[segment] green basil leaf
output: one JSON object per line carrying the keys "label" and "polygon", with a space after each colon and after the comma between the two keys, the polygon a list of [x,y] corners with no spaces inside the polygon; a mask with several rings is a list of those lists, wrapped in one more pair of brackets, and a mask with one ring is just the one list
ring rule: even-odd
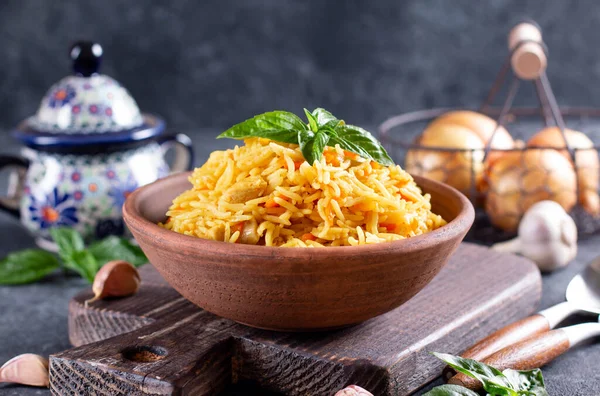
{"label": "green basil leaf", "polygon": [[517,390],[520,394],[538,396],[547,396],[548,394],[545,387],[542,371],[539,369],[524,371],[520,371],[509,369],[505,369],[503,374],[511,384],[513,389]]}
{"label": "green basil leaf", "polygon": [[[344,121],[342,120],[332,120],[323,125],[323,127],[329,127],[335,130],[338,126],[342,126],[346,125]],[[336,133],[337,135],[337,132]]]}
{"label": "green basil leaf", "polygon": [[302,131],[298,133],[298,142],[301,151],[305,159],[308,163],[312,165],[316,158],[313,157],[313,146],[315,135],[311,130],[305,130],[307,131]]}
{"label": "green basil leaf", "polygon": [[299,144],[301,147],[305,144],[310,140],[314,139],[315,134],[311,131],[307,129],[308,130],[302,130],[297,132],[297,139],[296,144]]}
{"label": "green basil leaf", "polygon": [[326,125],[320,127],[319,131],[323,131],[327,133],[330,137],[337,137],[338,135],[338,134],[334,127],[326,124]]}
{"label": "green basil leaf", "polygon": [[67,257],[63,258],[64,266],[78,273],[85,279],[92,284],[96,274],[100,267],[98,262],[89,250],[82,250],[74,252]]}
{"label": "green basil leaf", "polygon": [[314,138],[310,144],[310,148],[312,156],[312,160],[309,164],[313,164],[315,160],[321,160],[325,147],[329,141],[329,137],[324,131],[320,131],[315,134]]}
{"label": "green basil leaf", "polygon": [[393,165],[393,161],[389,156],[385,149],[375,137],[367,131],[359,127],[351,125],[340,125],[334,129],[338,132],[338,135],[335,143],[340,145],[343,149],[357,154],[364,158],[372,160],[386,166]]}
{"label": "green basil leaf", "polygon": [[16,285],[30,283],[41,279],[49,274],[59,268],[60,264],[56,256],[48,252],[37,249],[27,249],[18,252],[10,253],[7,257],[0,261],[0,284],[5,285]]}
{"label": "green basil leaf", "polygon": [[280,142],[298,144],[298,131],[306,130],[307,126],[299,117],[292,113],[283,111],[274,111],[261,114],[243,122],[235,125],[219,135],[217,138],[223,138],[244,139],[248,137],[260,137],[269,139]]}
{"label": "green basil leaf", "polygon": [[58,228],[51,228],[50,233],[53,240],[56,244],[59,250],[59,256],[64,260],[72,255],[74,252],[83,250],[85,246],[84,242],[80,234],[75,230],[71,228],[60,227]]}
{"label": "green basil leaf", "polygon": [[304,107],[304,111],[309,123],[310,130],[314,132],[317,132],[319,128],[318,129],[319,126],[317,122],[317,119],[305,108]]}
{"label": "green basil leaf", "polygon": [[438,386],[425,393],[423,396],[479,396],[479,394],[471,390],[461,386],[449,384]]}
{"label": "green basil leaf", "polygon": [[439,353],[432,353],[437,357],[446,363],[457,371],[480,381],[487,392],[493,394],[502,395],[517,396],[516,390],[512,388],[512,385],[506,377],[497,369],[475,360],[462,358],[457,356]]}
{"label": "green basil leaf", "polygon": [[[304,109],[308,121],[308,125],[297,116],[292,113],[281,111],[268,112],[254,117],[230,128],[218,136],[218,138],[226,138],[243,139],[249,137],[260,137],[291,144],[299,144],[306,160],[313,164],[315,159],[321,158],[320,147],[329,141],[330,145],[338,144],[345,150],[355,153],[364,158],[372,160],[384,165],[394,165],[385,148],[367,131],[358,127],[345,124],[343,120],[339,120],[329,112],[321,108],[316,108],[312,113]],[[314,136],[317,132],[322,132],[318,140],[313,142]]]}
{"label": "green basil leaf", "polygon": [[330,138],[331,145],[333,146],[337,144],[344,150],[352,152],[357,154],[363,158],[370,159],[370,154],[360,146],[352,142],[345,140],[338,135],[332,136]]}
{"label": "green basil leaf", "polygon": [[138,267],[149,262],[140,247],[133,244],[127,239],[114,236],[110,236],[100,241],[91,244],[88,249],[97,261],[100,268],[109,261],[118,260],[123,260],[128,262],[137,267]]}
{"label": "green basil leaf", "polygon": [[341,121],[339,120],[328,111],[322,108],[317,108],[311,113],[316,119],[317,124],[321,127],[328,124],[333,127],[337,126]]}

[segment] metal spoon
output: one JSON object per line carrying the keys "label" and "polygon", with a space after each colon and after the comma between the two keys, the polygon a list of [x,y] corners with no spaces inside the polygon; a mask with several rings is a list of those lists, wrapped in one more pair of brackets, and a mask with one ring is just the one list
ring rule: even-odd
{"label": "metal spoon", "polygon": [[[497,331],[474,345],[461,354],[462,357],[483,361],[497,352],[505,348],[536,336],[542,335],[555,327],[567,317],[578,312],[587,312],[600,315],[600,256],[594,260],[579,274],[572,279],[567,287],[566,296],[567,302],[560,303],[509,325]],[[568,332],[569,344],[571,346],[594,335],[600,328],[599,323],[586,323],[561,329]],[[456,373],[448,367],[443,371],[443,376],[447,381]]]}

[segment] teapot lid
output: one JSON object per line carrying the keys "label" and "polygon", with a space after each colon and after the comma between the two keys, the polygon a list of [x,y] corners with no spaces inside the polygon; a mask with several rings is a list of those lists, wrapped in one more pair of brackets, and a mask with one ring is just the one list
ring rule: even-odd
{"label": "teapot lid", "polygon": [[113,143],[120,141],[144,139],[162,133],[165,123],[157,117],[141,113],[136,102],[127,90],[112,77],[98,73],[102,60],[103,50],[100,44],[87,41],[79,41],[72,46],[69,53],[72,61],[73,74],[62,79],[52,86],[42,99],[36,114],[23,121],[14,132],[14,135],[28,145],[95,144],[106,142]]}

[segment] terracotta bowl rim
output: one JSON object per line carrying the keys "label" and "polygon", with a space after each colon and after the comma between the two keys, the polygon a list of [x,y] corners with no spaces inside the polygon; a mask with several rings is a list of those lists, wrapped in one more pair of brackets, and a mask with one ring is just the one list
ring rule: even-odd
{"label": "terracotta bowl rim", "polygon": [[426,249],[464,235],[473,224],[475,213],[473,205],[465,195],[449,185],[427,178],[419,176],[412,176],[420,187],[423,184],[430,185],[443,191],[445,196],[454,196],[461,204],[461,208],[456,217],[445,225],[428,233],[396,241],[357,246],[344,246],[313,248],[289,248],[236,244],[199,238],[178,233],[159,226],[141,215],[138,206],[138,197],[149,189],[154,189],[174,179],[187,179],[192,171],[173,174],[137,189],[128,196],[123,206],[123,215],[126,225],[140,233],[152,238],[152,243],[167,248],[177,246],[177,250],[184,248],[196,251],[200,254],[219,249],[228,244],[228,254],[234,254],[257,256],[300,257],[342,256],[356,254],[380,253],[404,250]]}

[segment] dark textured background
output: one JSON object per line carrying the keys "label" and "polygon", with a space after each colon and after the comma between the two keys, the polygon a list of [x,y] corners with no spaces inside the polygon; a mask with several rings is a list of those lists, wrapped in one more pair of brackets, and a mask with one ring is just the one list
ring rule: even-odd
{"label": "dark textured background", "polygon": [[[144,111],[163,114],[174,129],[189,131],[200,126],[222,128],[260,112],[277,108],[300,112],[305,107],[321,106],[356,124],[375,125],[394,113],[433,106],[472,105],[481,102],[506,53],[506,37],[510,26],[524,16],[532,17],[542,26],[550,51],[549,74],[560,102],[572,105],[600,105],[600,95],[596,92],[600,77],[600,54],[596,42],[600,20],[600,5],[594,0],[568,1],[499,0],[491,1],[455,0],[311,1],[289,0],[238,1],[234,0],[190,1],[67,0],[63,1],[22,0],[1,0],[0,8],[0,129],[8,129],[36,110],[39,99],[51,84],[71,71],[67,53],[69,43],[80,38],[97,40],[104,46],[105,56],[103,71],[122,82],[132,93]],[[522,101],[533,100],[533,95],[523,95]]]}
{"label": "dark textured background", "polygon": [[[549,75],[561,104],[600,106],[600,93],[595,93],[600,79],[600,51],[597,47],[600,3],[593,0],[566,1],[562,0],[531,1],[515,0],[478,1],[474,0],[347,1],[251,0],[188,1],[68,0],[0,0],[0,152],[18,152],[17,144],[6,137],[7,130],[36,110],[40,98],[52,83],[69,73],[68,44],[80,38],[99,40],[106,50],[103,71],[121,81],[133,94],[144,111],[162,114],[173,129],[189,133],[193,138],[199,165],[211,151],[233,143],[208,139],[221,129],[255,114],[276,108],[300,112],[305,107],[324,106],[352,123],[373,127],[391,114],[434,106],[477,105],[484,97],[506,53],[506,34],[513,23],[526,16],[534,18],[543,28],[550,51]],[[0,288],[0,363],[19,353],[30,352],[47,355],[67,348],[67,300],[85,285],[83,281],[58,275],[32,286]],[[576,348],[544,369],[551,395],[597,395],[600,388],[599,359],[600,343]],[[568,280],[596,255],[600,236],[581,241],[578,259],[566,269],[544,277],[542,308],[562,301]],[[11,217],[0,213],[0,258],[13,250],[33,246],[32,238]],[[0,384],[0,395],[47,395],[47,391]],[[518,101],[531,103],[534,97],[525,90]]]}

